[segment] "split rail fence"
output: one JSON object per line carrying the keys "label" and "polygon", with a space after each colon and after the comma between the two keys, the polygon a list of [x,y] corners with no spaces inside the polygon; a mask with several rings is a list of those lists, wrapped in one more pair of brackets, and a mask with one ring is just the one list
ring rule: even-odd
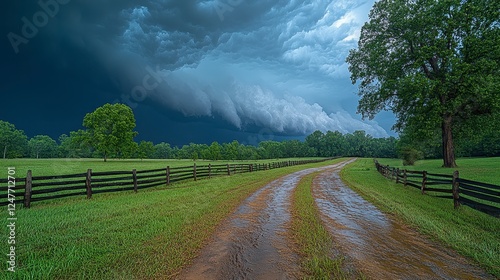
{"label": "split rail fence", "polygon": [[452,175],[446,174],[440,174],[430,173],[426,171],[413,171],[391,167],[388,165],[382,165],[375,159],[375,164],[377,171],[386,177],[404,185],[414,187],[420,189],[422,194],[426,194],[430,193],[434,196],[439,198],[452,199],[455,209],[461,205],[465,205],[493,216],[500,217],[500,186],[466,179],[459,177],[459,171],[454,171]]}
{"label": "split rail fence", "polygon": [[147,170],[116,171],[108,172],[93,172],[91,168],[84,173],[65,175],[41,176],[33,176],[32,171],[28,170],[25,178],[5,179],[0,179],[0,206],[15,207],[16,204],[23,204],[26,209],[30,207],[32,202],[75,196],[86,196],[89,200],[95,194],[112,192],[129,191],[137,192],[139,190],[163,185],[167,186],[175,182],[205,178],[210,178],[216,176],[230,175],[239,173],[254,172],[297,165],[320,162],[331,159],[323,159],[288,161],[266,163],[246,164],[212,164],[201,166],[194,165],[181,167],[173,167],[167,166],[166,168]]}

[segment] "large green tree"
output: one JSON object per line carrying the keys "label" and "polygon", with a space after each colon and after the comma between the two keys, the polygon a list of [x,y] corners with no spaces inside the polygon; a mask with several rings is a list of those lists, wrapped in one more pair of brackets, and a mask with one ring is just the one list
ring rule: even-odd
{"label": "large green tree", "polygon": [[94,112],[87,114],[84,118],[83,124],[87,129],[89,141],[94,148],[103,155],[105,161],[107,161],[108,156],[126,153],[133,147],[135,143],[133,139],[137,134],[134,130],[136,123],[134,115],[131,108],[123,104],[106,104],[101,107],[97,108]]}
{"label": "large green tree", "polygon": [[357,110],[365,117],[373,118],[380,110],[392,110],[398,118],[395,128],[400,131],[409,125],[420,128],[423,133],[439,127],[441,131],[444,167],[456,167],[452,132],[455,125],[476,115],[491,113],[499,108],[500,96],[500,12],[500,0],[419,0],[413,1],[391,0],[381,0],[375,3],[369,15],[369,20],[362,28],[357,50],[351,50],[347,60],[353,84],[359,82],[359,93],[361,99]]}
{"label": "large green tree", "polygon": [[14,125],[8,122],[2,121],[0,119],[0,147],[3,158],[11,158],[22,157],[26,151],[28,141],[24,131],[16,129]]}

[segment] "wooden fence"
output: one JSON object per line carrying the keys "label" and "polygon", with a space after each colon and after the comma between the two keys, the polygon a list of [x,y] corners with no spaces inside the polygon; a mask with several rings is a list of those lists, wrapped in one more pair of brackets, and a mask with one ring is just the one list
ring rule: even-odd
{"label": "wooden fence", "polygon": [[446,174],[440,174],[430,173],[426,171],[413,171],[391,167],[388,165],[382,165],[375,159],[375,164],[377,171],[386,177],[404,185],[414,187],[420,189],[422,194],[431,194],[436,197],[448,199],[452,199],[455,209],[461,205],[465,205],[496,217],[500,217],[500,186],[486,183],[469,180],[459,177],[459,171],[454,171],[452,175]]}
{"label": "wooden fence", "polygon": [[190,166],[178,167],[171,167],[149,170],[141,170],[102,172],[93,172],[91,168],[84,173],[65,175],[41,176],[33,176],[30,169],[25,178],[14,178],[16,180],[0,179],[0,206],[15,207],[15,204],[23,204],[26,209],[30,207],[32,202],[68,197],[75,196],[85,196],[90,199],[93,195],[101,193],[125,191],[132,191],[136,192],[141,189],[164,185],[168,186],[172,183],[187,180],[195,180],[217,176],[230,175],[238,173],[255,172],[259,171],[331,160],[329,159],[302,160],[252,164],[221,164],[198,166],[194,164]]}

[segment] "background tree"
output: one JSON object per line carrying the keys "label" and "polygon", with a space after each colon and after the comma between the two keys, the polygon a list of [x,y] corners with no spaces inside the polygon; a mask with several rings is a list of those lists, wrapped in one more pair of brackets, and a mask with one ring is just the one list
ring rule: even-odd
{"label": "background tree", "polygon": [[131,108],[123,104],[105,104],[104,106],[97,108],[94,112],[87,114],[84,118],[83,124],[87,129],[88,134],[91,144],[97,151],[103,155],[105,162],[109,155],[117,155],[120,153],[126,153],[135,143],[132,139],[138,134],[134,130],[136,122]]}
{"label": "background tree", "polygon": [[371,136],[366,134],[365,131],[358,131],[360,130],[353,132],[353,134],[347,134],[346,137],[348,143],[350,143],[350,156],[361,157],[368,157],[372,156],[371,141],[372,137]]}
{"label": "background tree", "polygon": [[221,152],[222,148],[220,144],[219,143],[214,141],[211,144],[207,150],[208,150],[208,155],[207,159],[214,160],[219,160],[222,158],[222,154]]}
{"label": "background tree", "polygon": [[228,160],[237,160],[239,157],[239,147],[240,145],[238,141],[235,140],[230,143],[223,143],[222,146],[222,155],[223,159]]}
{"label": "background tree", "polygon": [[58,156],[58,143],[49,136],[45,135],[37,135],[29,140],[28,145],[30,157],[35,158],[54,158]]}
{"label": "background tree", "polygon": [[28,141],[24,131],[16,129],[14,125],[8,122],[2,121],[0,119],[0,147],[3,158],[13,158],[22,157],[26,153]]}
{"label": "background tree", "polygon": [[74,158],[76,157],[75,153],[71,150],[71,144],[70,137],[66,134],[61,134],[58,139],[59,143],[58,150],[58,157],[63,158]]}
{"label": "background tree", "polygon": [[70,132],[70,135],[62,134],[58,139],[59,143],[58,150],[58,157],[65,158],[87,158],[91,157],[93,152],[91,147],[89,143],[88,134],[85,130],[74,131]]}
{"label": "background tree", "polygon": [[285,157],[285,153],[284,149],[285,147],[284,143],[279,142],[275,141],[263,141],[259,143],[259,147],[262,147],[265,151],[266,158],[273,159],[283,158]]}
{"label": "background tree", "polygon": [[259,156],[258,156],[256,147],[250,145],[246,145],[240,144],[239,151],[239,159],[246,160],[255,160],[259,159]]}
{"label": "background tree", "polygon": [[346,154],[346,150],[348,145],[347,141],[343,134],[338,131],[332,132],[333,131],[328,131],[324,136],[324,144],[322,148],[323,152],[322,151],[323,156],[332,157],[344,155]]}
{"label": "background tree", "polygon": [[500,156],[500,112],[498,112],[492,116],[479,116],[466,122],[461,123],[456,129],[456,133],[460,136],[457,140],[457,153],[461,156]]}
{"label": "background tree", "polygon": [[154,152],[153,157],[157,159],[168,159],[173,158],[173,154],[172,149],[170,144],[163,142],[154,146]]}
{"label": "background tree", "polygon": [[445,1],[423,0],[412,1],[392,0],[382,0],[375,3],[369,15],[369,21],[362,28],[357,50],[351,50],[347,60],[353,84],[359,81],[360,100],[358,110],[365,117],[373,118],[375,114],[382,110],[392,110],[398,118],[395,128],[401,131],[407,124],[423,131],[440,127],[444,167],[456,167],[452,132],[455,125],[476,115],[487,114],[499,109],[500,61],[500,2],[495,0],[480,0],[472,1],[450,0]]}
{"label": "background tree", "polygon": [[305,140],[308,146],[309,146],[316,150],[313,156],[320,156],[322,152],[324,149],[324,142],[323,144],[324,137],[324,133],[318,130],[316,130],[311,134],[307,136]]}
{"label": "background tree", "polygon": [[90,158],[94,152],[94,148],[92,146],[90,142],[91,141],[90,136],[88,132],[80,129],[81,130],[75,131],[71,131],[69,137],[69,143],[70,149],[74,152],[77,157],[84,158]]}
{"label": "background tree", "polygon": [[148,159],[153,158],[155,151],[155,147],[152,141],[145,141],[143,140],[138,144],[136,156],[140,158],[141,159]]}

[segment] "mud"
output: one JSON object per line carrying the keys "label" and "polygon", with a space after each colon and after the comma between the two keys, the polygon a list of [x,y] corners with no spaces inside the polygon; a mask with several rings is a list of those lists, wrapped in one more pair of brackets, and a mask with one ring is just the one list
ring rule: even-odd
{"label": "mud", "polygon": [[323,221],[339,246],[339,250],[346,256],[347,261],[351,263],[369,279],[494,279],[482,270],[470,264],[465,259],[454,252],[426,239],[415,231],[405,226],[400,222],[383,213],[356,193],[344,185],[339,176],[338,169],[329,169],[316,177],[313,184],[313,192],[317,206],[322,214]]}
{"label": "mud", "polygon": [[201,252],[199,256],[194,260],[192,265],[181,272],[177,279],[295,279],[300,278],[300,267],[298,257],[285,237],[286,226],[290,219],[290,205],[291,193],[303,176],[317,171],[335,167],[340,165],[333,165],[328,167],[316,168],[304,170],[285,176],[272,182],[260,189],[244,201],[232,215],[218,228],[211,241]]}

